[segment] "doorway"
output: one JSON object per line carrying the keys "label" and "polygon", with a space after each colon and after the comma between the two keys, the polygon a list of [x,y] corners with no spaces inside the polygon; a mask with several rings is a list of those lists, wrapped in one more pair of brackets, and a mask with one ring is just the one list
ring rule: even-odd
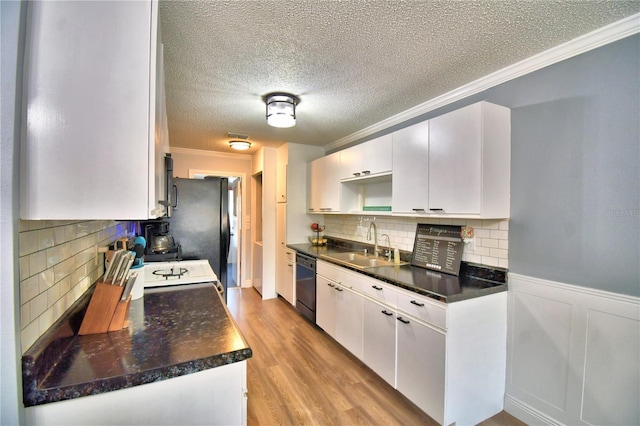
{"label": "doorway", "polygon": [[227,173],[221,172],[197,170],[189,170],[189,177],[193,179],[203,179],[208,176],[217,177],[226,177],[228,180],[228,204],[229,230],[230,239],[229,242],[229,252],[227,258],[227,288],[240,287],[242,282],[241,266],[242,252],[242,220],[238,220],[242,217],[242,194],[243,176],[239,176]]}
{"label": "doorway", "polygon": [[241,203],[241,179],[238,177],[229,177],[229,208],[230,236],[229,253],[227,261],[227,279],[228,287],[240,287],[239,272],[239,258],[238,254],[239,250],[239,222],[238,220]]}

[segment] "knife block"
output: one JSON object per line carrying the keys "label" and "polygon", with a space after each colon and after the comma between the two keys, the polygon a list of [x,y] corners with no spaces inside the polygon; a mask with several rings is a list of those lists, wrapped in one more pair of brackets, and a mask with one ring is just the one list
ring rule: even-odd
{"label": "knife block", "polygon": [[80,328],[78,334],[82,335],[102,333],[109,331],[115,331],[123,329],[129,309],[131,299],[130,295],[124,302],[120,300],[122,296],[124,287],[98,282],[89,303]]}

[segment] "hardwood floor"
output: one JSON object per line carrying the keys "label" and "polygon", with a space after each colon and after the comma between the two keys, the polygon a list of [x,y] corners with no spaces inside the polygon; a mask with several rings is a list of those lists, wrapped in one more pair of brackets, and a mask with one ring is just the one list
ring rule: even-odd
{"label": "hardwood floor", "polygon": [[[288,302],[281,298],[263,301],[253,288],[233,288],[228,291],[228,308],[252,349],[253,357],[248,360],[247,378],[248,384],[248,425],[346,425],[359,424],[382,425],[437,425],[434,421],[320,329],[304,319]],[[520,421],[503,412],[484,422],[482,426],[524,425]]]}

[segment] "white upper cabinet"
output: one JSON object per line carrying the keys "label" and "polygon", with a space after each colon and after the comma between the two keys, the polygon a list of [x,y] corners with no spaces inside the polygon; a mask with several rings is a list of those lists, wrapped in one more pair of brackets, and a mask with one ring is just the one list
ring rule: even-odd
{"label": "white upper cabinet", "polygon": [[510,197],[510,109],[483,101],[408,127],[393,133],[393,161],[392,206],[394,214],[426,215],[444,217],[508,218]]}
{"label": "white upper cabinet", "polygon": [[21,219],[145,219],[162,216],[164,209],[160,202],[164,196],[164,157],[168,143],[162,69],[162,54],[158,27],[157,2],[31,2],[28,8],[28,27],[26,43],[24,88],[26,111],[25,132],[21,152]]}
{"label": "white upper cabinet", "polygon": [[309,180],[307,196],[308,196],[307,211],[311,213],[316,213],[339,212],[341,208],[340,164],[340,153],[338,152],[319,158],[308,163],[308,174]]}
{"label": "white upper cabinet", "polygon": [[341,156],[340,179],[360,179],[392,172],[392,135],[388,134],[344,150],[340,151]]}
{"label": "white upper cabinet", "polygon": [[392,193],[392,207],[394,213],[424,214],[428,212],[429,206],[429,121],[424,121],[392,133],[393,143],[393,170]]}
{"label": "white upper cabinet", "polygon": [[510,164],[510,109],[486,102],[480,102],[434,118],[429,121],[428,187],[429,211],[435,214],[452,215],[469,215],[485,218],[509,218]]}

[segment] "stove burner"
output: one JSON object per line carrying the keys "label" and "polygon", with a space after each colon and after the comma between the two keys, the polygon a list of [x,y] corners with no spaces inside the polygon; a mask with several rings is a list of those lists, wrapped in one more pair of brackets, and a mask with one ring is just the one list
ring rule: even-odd
{"label": "stove burner", "polygon": [[166,281],[170,278],[179,278],[181,277],[188,272],[188,268],[176,268],[172,267],[169,269],[163,269],[152,271],[153,275],[164,277]]}

